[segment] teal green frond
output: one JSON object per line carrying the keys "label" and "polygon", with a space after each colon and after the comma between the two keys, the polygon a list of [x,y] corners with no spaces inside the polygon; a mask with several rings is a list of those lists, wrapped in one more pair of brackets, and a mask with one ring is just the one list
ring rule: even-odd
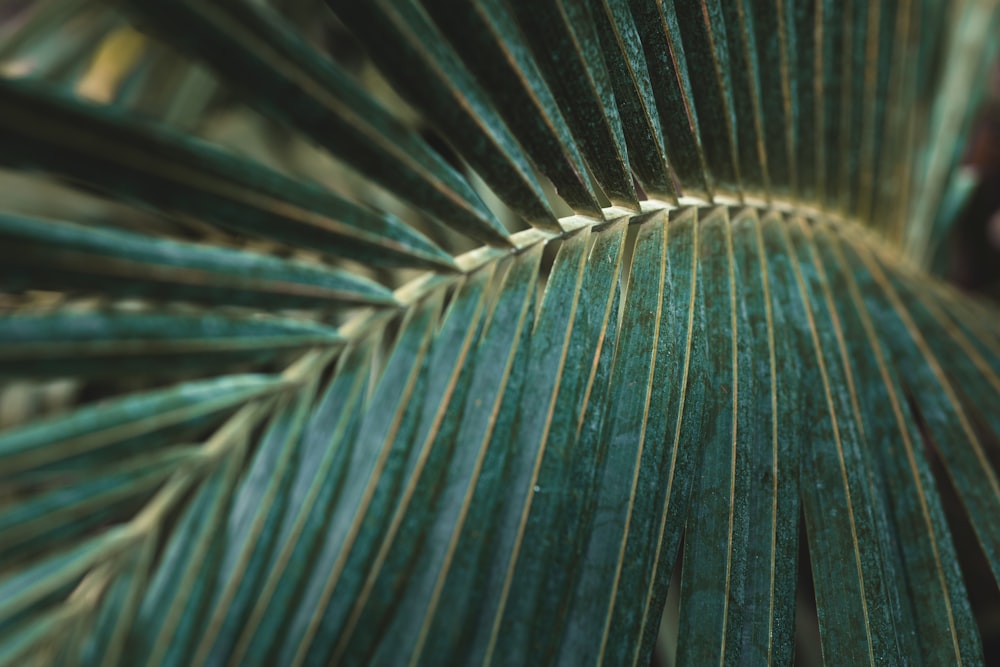
{"label": "teal green frond", "polygon": [[[925,270],[954,210],[955,168],[981,69],[1000,24],[996,0],[736,0],[287,1],[59,0],[29,4],[0,37],[0,187],[32,189],[0,210],[0,665],[229,665],[650,664],[673,572],[679,572],[678,664],[793,664],[803,554],[808,554],[824,660],[832,664],[984,664],[985,655],[967,589],[1000,582],[1000,485],[995,464],[1000,431],[1000,311],[941,284]],[[996,582],[964,579],[943,488],[954,489]],[[325,54],[318,25],[355,46],[352,58]],[[252,128],[236,141],[213,134],[216,122]]]}

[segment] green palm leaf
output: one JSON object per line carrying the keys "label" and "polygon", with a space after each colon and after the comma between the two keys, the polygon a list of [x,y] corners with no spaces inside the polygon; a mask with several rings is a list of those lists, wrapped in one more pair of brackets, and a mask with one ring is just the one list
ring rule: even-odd
{"label": "green palm leaf", "polygon": [[[793,663],[801,552],[809,555],[824,660],[835,664],[984,663],[982,646],[939,487],[953,486],[995,578],[1000,581],[1000,484],[992,461],[1000,427],[1000,312],[938,283],[924,268],[945,235],[956,159],[1000,16],[995,0],[739,1],[564,0],[456,3],[409,0],[294,2],[120,0],[32,4],[0,45],[0,162],[55,198],[0,213],[0,417],[0,664],[649,664],[673,572],[679,570],[678,663]],[[315,45],[318,21],[356,40],[367,56],[333,60]],[[212,140],[215,117],[248,120],[254,143]],[[90,85],[104,75],[111,95],[95,104]]]}

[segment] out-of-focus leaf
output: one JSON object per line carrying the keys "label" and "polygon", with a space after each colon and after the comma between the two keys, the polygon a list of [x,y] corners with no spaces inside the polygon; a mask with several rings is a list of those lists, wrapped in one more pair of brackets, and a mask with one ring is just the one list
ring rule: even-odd
{"label": "out-of-focus leaf", "polygon": [[[279,390],[285,384],[279,377],[260,375],[245,375],[224,377],[179,385],[167,389],[130,396],[80,409],[69,415],[35,423],[0,435],[0,458],[5,484],[12,484],[23,472],[51,466],[64,469],[64,473],[83,472],[120,461],[130,453],[147,452],[178,437],[178,427],[192,426],[212,415],[219,414],[243,403]],[[169,433],[167,441],[158,438],[157,433]]]}
{"label": "out-of-focus leaf", "polygon": [[59,313],[50,315],[14,315],[3,318],[0,328],[0,375],[11,377],[100,377],[219,370],[238,363],[263,362],[279,355],[316,346],[340,345],[344,341],[335,330],[320,325],[291,320],[235,319],[217,315],[183,316],[131,313]]}
{"label": "out-of-focus leaf", "polygon": [[[330,4],[338,15],[367,46],[373,60],[392,76],[395,87],[415,103],[503,201],[521,218],[532,224],[555,231],[561,231],[522,150],[472,74],[464,66],[428,16],[413,0],[374,1],[365,3],[331,1]],[[397,47],[389,51],[381,47],[386,39],[394,41]]]}
{"label": "out-of-focus leaf", "polygon": [[[253,104],[267,114],[297,128],[359,172],[461,232],[484,242],[505,245],[506,231],[468,183],[419,137],[402,125],[326,57],[308,46],[279,16],[256,3],[233,0],[209,3],[169,0],[137,0],[124,3],[144,24],[181,48],[194,53],[240,90]],[[254,72],[252,80],[245,75]]]}
{"label": "out-of-focus leaf", "polygon": [[390,292],[380,285],[345,271],[253,253],[173,241],[104,229],[0,215],[0,283],[7,289],[56,289],[66,284],[124,297],[141,297],[288,309],[358,304],[391,305],[396,302]]}
{"label": "out-of-focus leaf", "polygon": [[23,169],[40,170],[99,188],[121,199],[212,222],[231,229],[319,251],[375,263],[450,267],[450,257],[416,232],[391,216],[370,211],[320,188],[298,182],[167,129],[142,123],[119,111],[89,106],[31,83],[0,80],[0,139],[5,146],[0,162]]}

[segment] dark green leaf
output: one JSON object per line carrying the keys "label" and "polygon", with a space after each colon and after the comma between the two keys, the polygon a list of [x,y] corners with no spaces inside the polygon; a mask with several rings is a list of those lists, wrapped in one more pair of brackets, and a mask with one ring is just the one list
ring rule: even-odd
{"label": "dark green leaf", "polygon": [[134,202],[172,213],[193,216],[234,230],[336,255],[382,264],[451,267],[451,259],[433,244],[395,218],[355,205],[321,188],[293,180],[278,173],[162,127],[145,124],[119,111],[87,105],[34,84],[0,79],[0,138],[5,148],[0,157],[0,163],[24,169],[39,170],[93,186],[125,201]]}

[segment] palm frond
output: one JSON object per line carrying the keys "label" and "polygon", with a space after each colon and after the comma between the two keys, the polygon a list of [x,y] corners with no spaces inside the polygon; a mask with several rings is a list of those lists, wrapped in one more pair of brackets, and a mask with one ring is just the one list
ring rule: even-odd
{"label": "palm frond", "polygon": [[[0,435],[0,664],[649,664],[673,570],[680,567],[679,663],[793,663],[801,552],[809,554],[824,659],[837,663],[983,663],[983,650],[946,513],[939,486],[953,486],[996,579],[1000,580],[1000,488],[994,463],[1000,428],[1000,312],[931,279],[924,268],[948,218],[947,196],[978,70],[1000,21],[996,0],[749,1],[527,0],[328,2],[341,26],[365,49],[381,80],[326,56],[290,16],[334,17],[310,2],[120,0],[38,4],[0,50],[0,63],[21,63],[35,80],[0,78],[0,163],[123,204],[116,214],[56,220],[15,210],[0,214],[0,374],[7,383],[0,400],[27,406]],[[280,127],[335,158],[312,171],[291,169],[273,140],[256,160],[207,140],[206,128],[223,103],[273,133]],[[129,22],[149,33],[116,68],[108,99],[85,101],[84,70],[44,66],[50,54],[100,64],[93,56]],[[85,40],[59,42],[67,17],[83,17]],[[69,400],[48,405],[53,381],[69,388]]]}

